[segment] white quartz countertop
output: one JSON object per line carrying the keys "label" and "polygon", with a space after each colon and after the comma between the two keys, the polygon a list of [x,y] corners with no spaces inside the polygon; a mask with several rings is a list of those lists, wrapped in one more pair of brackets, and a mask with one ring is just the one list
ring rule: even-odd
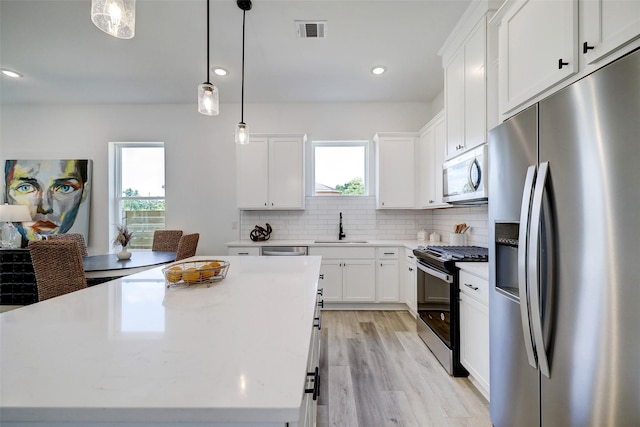
{"label": "white quartz countertop", "polygon": [[477,276],[486,280],[488,280],[489,272],[489,262],[457,262],[455,265],[461,269]]}
{"label": "white quartz countertop", "polygon": [[[257,247],[268,246],[318,246],[323,247],[330,246],[346,247],[357,246],[368,246],[379,247],[386,246],[405,247],[411,249],[430,244],[429,241],[407,240],[387,240],[365,239],[345,239],[342,244],[337,242],[323,243],[318,243],[314,240],[271,240],[256,242],[249,240],[238,240],[225,243],[226,247],[248,247],[253,246]],[[331,240],[330,238],[325,240]]]}
{"label": "white quartz countertop", "polygon": [[0,314],[0,422],[3,426],[21,422],[48,424],[54,422],[77,422],[81,425],[121,422],[135,424],[180,423],[280,423],[296,421],[299,415],[305,380],[321,257],[224,257],[231,264],[226,279],[207,287],[199,285],[186,288],[166,287],[160,267],[59,297]]}

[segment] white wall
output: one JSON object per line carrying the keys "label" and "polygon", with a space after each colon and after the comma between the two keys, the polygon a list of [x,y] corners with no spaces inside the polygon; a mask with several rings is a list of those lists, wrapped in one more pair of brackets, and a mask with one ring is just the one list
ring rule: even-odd
{"label": "white wall", "polygon": [[[89,253],[103,253],[113,249],[108,241],[109,223],[107,143],[111,141],[160,141],[165,143],[166,157],[166,228],[179,228],[189,232],[201,232],[198,254],[226,253],[224,242],[238,239],[240,231],[231,229],[233,222],[239,221],[239,213],[235,207],[235,146],[233,142],[234,128],[240,117],[239,105],[222,105],[220,116],[206,117],[198,114],[195,105],[6,105],[0,110],[0,160],[11,158],[86,158],[94,160]],[[245,119],[253,133],[307,133],[309,139],[371,139],[376,132],[417,131],[435,114],[428,103],[354,103],[350,104],[263,104],[245,105]]]}
{"label": "white wall", "polygon": [[465,223],[470,227],[466,233],[466,244],[484,247],[488,247],[488,205],[470,207],[459,207],[434,210],[433,212],[431,229],[440,235],[443,242],[450,243],[450,234],[453,233],[455,225]]}

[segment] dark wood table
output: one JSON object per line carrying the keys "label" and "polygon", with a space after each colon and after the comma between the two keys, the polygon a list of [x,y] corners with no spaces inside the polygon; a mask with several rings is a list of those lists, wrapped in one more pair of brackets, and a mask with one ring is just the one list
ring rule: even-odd
{"label": "dark wood table", "polygon": [[119,260],[115,253],[103,255],[94,255],[83,258],[84,270],[88,281],[91,279],[100,279],[103,283],[105,278],[109,279],[122,277],[152,268],[164,264],[174,261],[176,253],[172,252],[146,251],[137,252],[133,251],[130,259],[126,260]]}

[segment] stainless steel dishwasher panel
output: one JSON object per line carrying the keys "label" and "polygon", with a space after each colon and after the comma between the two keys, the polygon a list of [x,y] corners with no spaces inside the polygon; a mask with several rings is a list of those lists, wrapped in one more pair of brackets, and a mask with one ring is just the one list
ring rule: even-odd
{"label": "stainless steel dishwasher panel", "polygon": [[304,256],[308,255],[308,247],[304,246],[261,246],[261,256]]}

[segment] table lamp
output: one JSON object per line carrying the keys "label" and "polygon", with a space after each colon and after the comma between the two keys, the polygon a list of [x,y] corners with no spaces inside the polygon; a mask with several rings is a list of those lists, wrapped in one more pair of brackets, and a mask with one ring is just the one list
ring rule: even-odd
{"label": "table lamp", "polygon": [[33,220],[30,215],[29,208],[25,205],[10,205],[6,203],[4,205],[0,205],[0,221],[4,223],[1,228],[1,238],[0,247],[5,248],[16,248],[15,240],[18,238],[19,233],[13,224],[13,222],[29,222]]}

